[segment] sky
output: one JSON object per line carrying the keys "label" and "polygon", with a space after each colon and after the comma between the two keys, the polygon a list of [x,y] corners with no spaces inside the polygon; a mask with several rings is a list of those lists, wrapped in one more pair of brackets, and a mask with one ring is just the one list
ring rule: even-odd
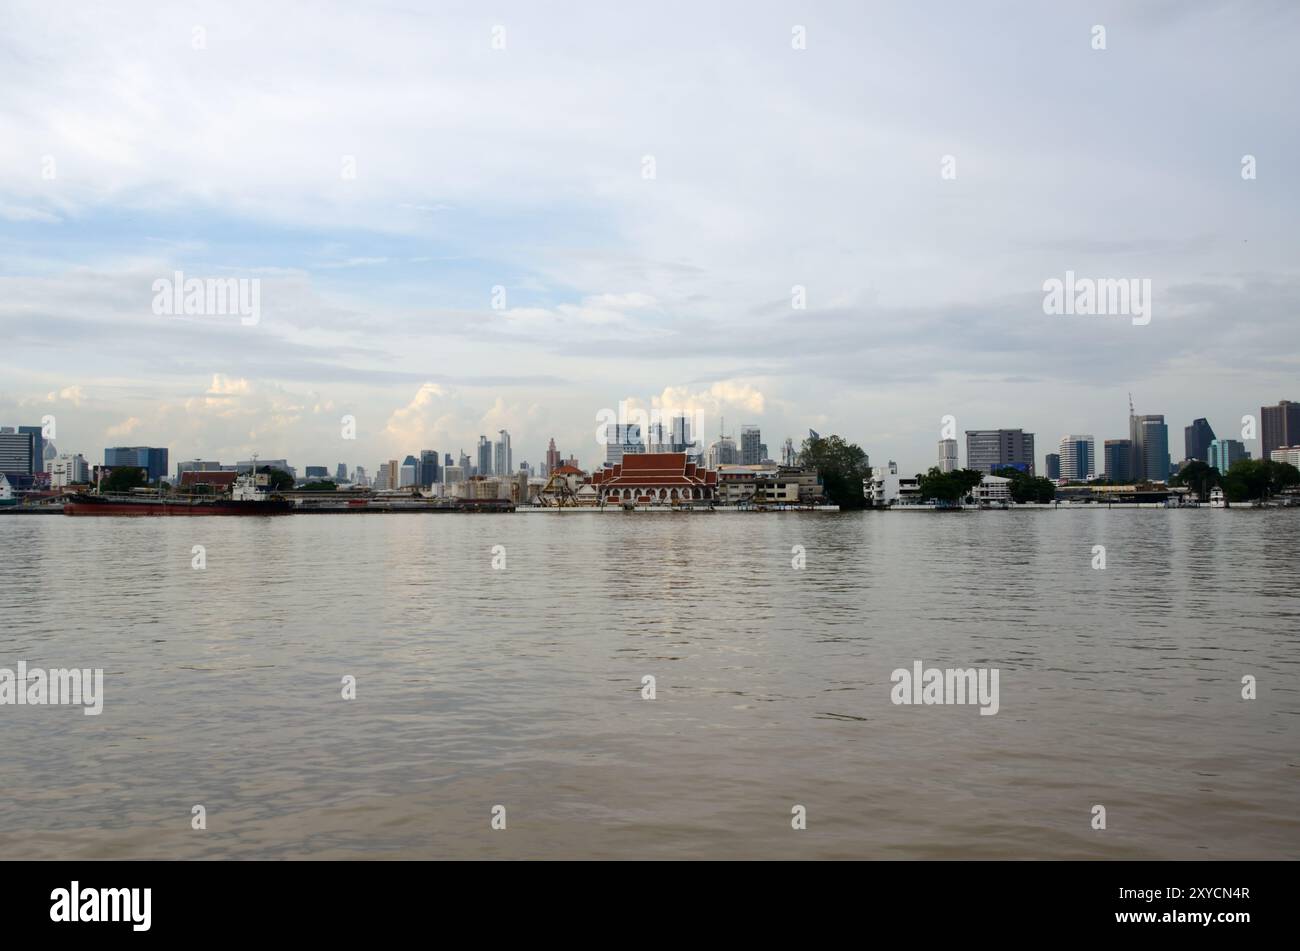
{"label": "sky", "polygon": [[[1017,427],[1036,433],[1039,463],[1065,433],[1126,438],[1128,408],[1167,415],[1173,459],[1182,458],[1182,426],[1206,416],[1221,438],[1240,437],[1241,417],[1300,394],[1299,5],[1287,2],[886,2],[207,4],[6,3],[0,6],[0,425],[56,422],[55,445],[99,463],[105,445],[166,445],[173,459],[287,458],[293,465],[377,465],[425,449],[473,455],[479,435],[511,432],[515,462],[542,463],[548,439],[587,466],[603,458],[596,421],[621,406],[697,415],[708,440],[755,423],[774,457],[786,437],[837,433],[910,473],[934,465],[943,416],[962,429]],[[1045,314],[1044,283],[1070,272],[1086,278],[1150,280],[1151,318]],[[155,281],[183,278],[258,281],[258,316],[157,313]]]}

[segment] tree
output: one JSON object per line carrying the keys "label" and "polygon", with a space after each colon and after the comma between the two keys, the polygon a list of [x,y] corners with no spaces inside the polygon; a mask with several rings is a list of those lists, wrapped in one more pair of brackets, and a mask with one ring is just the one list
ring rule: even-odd
{"label": "tree", "polygon": [[333,481],[328,479],[307,483],[300,487],[302,491],[309,491],[332,492],[337,491],[337,484]]}
{"label": "tree", "polygon": [[1291,464],[1262,460],[1243,459],[1235,462],[1221,480],[1225,495],[1230,503],[1265,499],[1285,488],[1300,484],[1300,470]]}
{"label": "tree", "polygon": [[956,503],[967,497],[983,478],[983,473],[978,470],[964,469],[943,473],[936,467],[932,467],[926,474],[918,477],[921,500]]}
{"label": "tree", "polygon": [[1013,468],[1006,467],[994,470],[992,474],[1011,479],[1009,489],[1011,497],[1017,504],[1030,503],[1050,503],[1055,500],[1056,486],[1051,480],[1041,477],[1030,476],[1027,472]]}
{"label": "tree", "polygon": [[1211,488],[1220,484],[1220,475],[1218,470],[1199,460],[1188,461],[1177,473],[1169,479],[1169,486],[1185,486],[1196,492],[1199,501],[1206,501]]}
{"label": "tree", "polygon": [[102,480],[101,491],[105,493],[128,493],[134,488],[147,486],[147,472],[144,468],[121,466],[112,469],[108,477]]}
{"label": "tree", "polygon": [[269,466],[263,466],[257,472],[268,475],[268,487],[270,491],[279,491],[292,489],[294,484],[294,479],[289,473],[277,468],[273,468]]}
{"label": "tree", "polygon": [[821,479],[824,493],[828,500],[842,508],[864,508],[866,504],[863,488],[863,479],[870,474],[867,453],[855,444],[849,443],[837,435],[825,437],[804,439],[801,451],[801,464],[816,469]]}

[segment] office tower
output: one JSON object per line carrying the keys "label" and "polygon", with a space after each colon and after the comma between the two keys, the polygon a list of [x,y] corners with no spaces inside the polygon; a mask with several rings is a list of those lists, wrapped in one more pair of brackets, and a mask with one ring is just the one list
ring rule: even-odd
{"label": "office tower", "polygon": [[1185,428],[1185,459],[1207,462],[1209,444],[1217,438],[1212,428],[1206,419],[1198,418],[1190,425]]}
{"label": "office tower", "polygon": [[39,470],[35,461],[36,448],[33,434],[29,432],[19,432],[11,427],[5,427],[0,433],[0,472],[9,476],[11,483],[15,481],[14,476],[29,477]]}
{"label": "office tower", "polygon": [[1061,456],[1057,453],[1050,453],[1045,456],[1046,462],[1046,478],[1053,481],[1057,481],[1061,479]]}
{"label": "office tower", "polygon": [[413,487],[418,485],[418,472],[419,464],[413,456],[408,456],[401,466],[399,472],[399,479],[398,488],[404,488]]}
{"label": "office tower", "polygon": [[399,487],[400,483],[400,468],[396,459],[390,459],[387,465],[387,478],[385,481],[385,487],[389,489],[395,489]]}
{"label": "office tower", "polygon": [[417,481],[420,486],[426,489],[441,481],[437,450],[426,449],[421,452]]}
{"label": "office tower", "polygon": [[1260,438],[1261,442],[1261,460],[1270,460],[1272,451],[1279,448],[1300,445],[1300,403],[1283,400],[1274,406],[1265,406],[1261,408]]}
{"label": "office tower", "polygon": [[1126,439],[1104,441],[1104,456],[1105,478],[1112,483],[1126,484],[1133,481],[1132,468],[1132,461],[1133,449],[1131,441]]}
{"label": "office tower", "polygon": [[642,442],[640,424],[606,424],[604,436],[606,454],[605,463],[610,466],[621,463],[624,455],[645,453],[645,448]]}
{"label": "office tower", "polygon": [[347,468],[345,463],[340,462],[337,465],[335,476],[336,483],[345,483],[348,481]]}
{"label": "office tower", "polygon": [[477,451],[477,474],[481,476],[487,476],[492,474],[493,451],[492,446],[486,435],[480,435]]}
{"label": "office tower", "polygon": [[168,449],[156,447],[112,447],[104,449],[104,465],[108,467],[134,467],[144,469],[150,482],[156,482],[168,474]]}
{"label": "office tower", "polygon": [[647,452],[658,453],[671,452],[670,435],[662,422],[653,422],[648,424],[646,432],[646,442]]}
{"label": "office tower", "polygon": [[[46,471],[45,466],[45,444],[42,426],[25,426],[19,425],[17,429],[19,433],[30,433],[33,437],[33,473]],[[162,475],[167,472],[165,466]]]}
{"label": "office tower", "polygon": [[1215,439],[1209,444],[1207,452],[1207,464],[1221,473],[1226,473],[1235,462],[1249,457],[1242,442],[1238,440],[1228,439]]}
{"label": "office tower", "polygon": [[671,418],[671,452],[689,452],[694,446],[690,416],[682,415],[677,415]]}
{"label": "office tower", "polygon": [[958,467],[958,449],[956,439],[941,439],[938,444],[938,467],[941,473],[949,473],[955,471]]}
{"label": "office tower", "polygon": [[794,447],[792,437],[787,437],[784,442],[782,450],[782,465],[790,467],[797,465],[798,455]]}
{"label": "office tower", "polygon": [[78,454],[62,454],[50,463],[50,488],[61,488],[74,484],[81,484],[89,482],[89,466],[84,457]]}
{"label": "office tower", "polygon": [[365,468],[361,466],[357,466],[354,471],[353,476],[353,480],[356,485],[363,487],[368,487],[368,479]]}
{"label": "office tower", "polygon": [[449,452],[444,454],[444,460],[443,462],[444,466],[452,466],[457,464],[456,460],[454,460],[452,455]]}
{"label": "office tower", "polygon": [[761,435],[759,427],[752,425],[747,425],[741,427],[740,440],[740,465],[756,465],[762,463],[766,448],[761,445]]}
{"label": "office tower", "polygon": [[328,478],[328,469],[324,466],[305,466],[305,478],[308,480],[318,480]]}
{"label": "office tower", "polygon": [[1095,441],[1093,435],[1067,435],[1061,439],[1058,447],[1060,479],[1071,481],[1088,481],[1096,477]]}
{"label": "office tower", "polygon": [[1136,481],[1167,481],[1171,467],[1168,449],[1168,433],[1163,414],[1130,415],[1130,439],[1133,445],[1132,477]]}
{"label": "office tower", "polygon": [[494,446],[493,473],[499,476],[508,477],[514,472],[510,435],[503,429],[498,432],[499,437]]}
{"label": "office tower", "polygon": [[465,481],[467,471],[466,467],[458,465],[449,465],[444,468],[443,472],[444,484],[451,485]]}
{"label": "office tower", "polygon": [[550,476],[561,464],[561,455],[556,446],[553,436],[549,441],[546,457],[546,474]]}
{"label": "office tower", "polygon": [[739,461],[740,455],[733,437],[722,435],[710,446],[707,457],[707,468],[715,469],[723,465],[736,465]]}
{"label": "office tower", "polygon": [[1014,468],[1031,475],[1035,473],[1034,433],[1024,433],[1022,429],[1001,429],[997,430],[966,430],[966,468],[988,473],[999,468]]}

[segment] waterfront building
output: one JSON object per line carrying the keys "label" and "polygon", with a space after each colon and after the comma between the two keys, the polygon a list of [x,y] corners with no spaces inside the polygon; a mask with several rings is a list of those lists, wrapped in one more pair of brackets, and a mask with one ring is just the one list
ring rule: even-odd
{"label": "waterfront building", "polygon": [[590,478],[590,483],[596,488],[599,499],[607,503],[669,504],[687,501],[707,501],[716,498],[718,473],[712,470],[700,470],[696,463],[688,461],[687,453],[638,453],[625,455],[622,461],[610,467],[596,470]]}
{"label": "waterfront building", "polygon": [[109,468],[132,467],[144,469],[149,482],[156,482],[166,477],[169,471],[167,448],[141,446],[137,447],[112,447],[104,449],[104,465]]}
{"label": "waterfront building", "polygon": [[605,466],[612,466],[621,463],[626,455],[646,453],[642,440],[640,424],[626,424],[606,423],[604,432]]}
{"label": "waterfront building", "polygon": [[1096,477],[1095,443],[1093,435],[1067,435],[1059,441],[1059,474],[1057,478],[1068,481],[1090,481]]}
{"label": "waterfront building", "polygon": [[1261,407],[1260,435],[1261,443],[1261,459],[1271,459],[1272,450],[1282,447],[1300,445],[1300,403],[1284,400],[1275,405]]}
{"label": "waterfront building", "polygon": [[1185,428],[1185,459],[1208,462],[1209,444],[1217,438],[1211,426],[1205,418],[1198,418],[1190,425]]}
{"label": "waterfront building", "polygon": [[1125,439],[1117,439],[1104,441],[1104,459],[1105,477],[1108,481],[1116,483],[1127,483],[1133,481],[1132,464],[1133,449],[1131,440]]}
{"label": "waterfront building", "polygon": [[958,447],[956,438],[941,439],[938,444],[938,467],[941,473],[950,473],[958,469]]}
{"label": "waterfront building", "polygon": [[36,457],[36,444],[32,433],[19,431],[12,427],[0,428],[0,472],[11,477],[21,477],[23,482],[30,481],[30,477],[40,470]]}
{"label": "waterfront building", "polygon": [[979,484],[974,487],[972,494],[976,502],[985,503],[1009,502],[1011,498],[1010,488],[1012,480],[1009,478],[991,475],[985,475]]}
{"label": "waterfront building", "polygon": [[1215,439],[1209,445],[1207,453],[1207,464],[1221,473],[1226,473],[1236,461],[1250,457],[1242,441],[1230,439]]}
{"label": "waterfront building", "polygon": [[504,428],[498,431],[499,437],[494,446],[492,473],[499,477],[511,477],[514,472],[510,435]]}
{"label": "waterfront building", "polygon": [[920,494],[919,479],[915,477],[899,476],[897,462],[890,460],[887,466],[872,468],[870,476],[863,479],[864,497],[872,508],[886,508],[892,505],[914,504],[921,501]]}
{"label": "waterfront building", "polygon": [[1002,468],[1013,468],[1031,475],[1035,473],[1034,433],[1026,433],[1021,429],[999,429],[995,430],[966,430],[966,467],[986,473]]}

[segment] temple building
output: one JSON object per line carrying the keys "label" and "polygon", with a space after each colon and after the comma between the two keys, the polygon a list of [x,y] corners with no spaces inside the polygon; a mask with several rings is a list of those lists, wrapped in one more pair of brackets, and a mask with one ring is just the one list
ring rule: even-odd
{"label": "temple building", "polygon": [[601,503],[662,504],[666,505],[715,500],[717,491],[717,471],[699,468],[695,462],[688,461],[686,452],[630,453],[624,455],[621,462],[593,473],[588,483],[595,489]]}

